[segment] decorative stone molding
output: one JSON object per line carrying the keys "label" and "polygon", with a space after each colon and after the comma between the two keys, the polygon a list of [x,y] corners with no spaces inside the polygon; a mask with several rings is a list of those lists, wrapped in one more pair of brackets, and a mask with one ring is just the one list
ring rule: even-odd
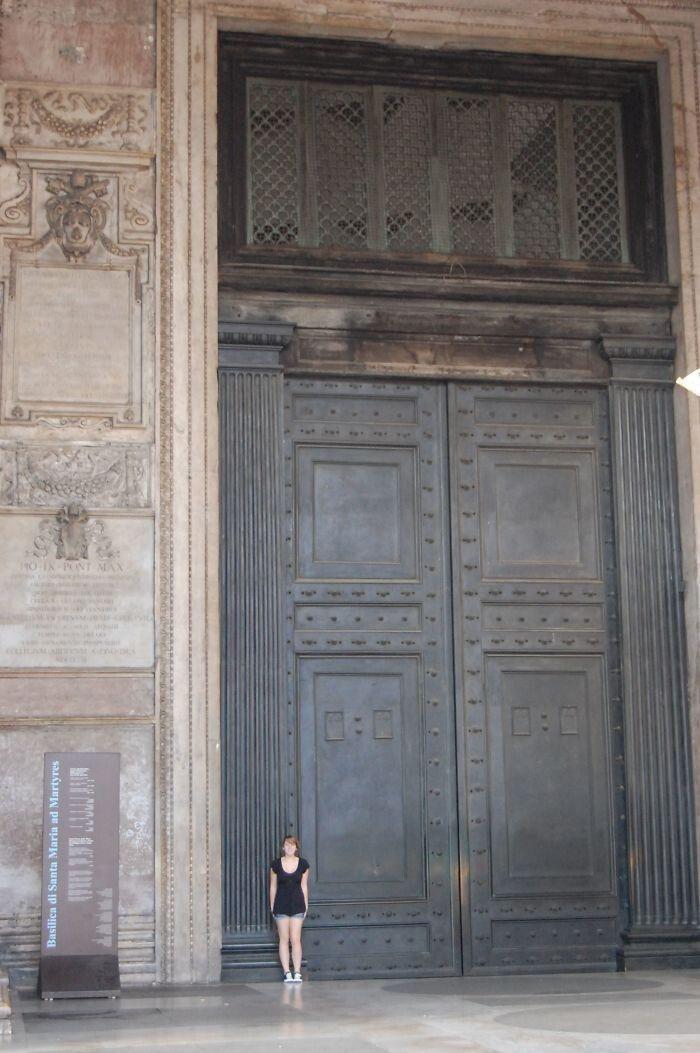
{"label": "decorative stone molding", "polygon": [[0,230],[5,231],[22,232],[29,227],[31,215],[31,173],[27,162],[17,162],[5,160],[0,163]]}
{"label": "decorative stone molding", "polygon": [[666,383],[673,379],[673,366],[676,352],[675,341],[670,337],[650,338],[642,343],[638,337],[606,337],[601,338],[602,354],[611,363],[612,382],[623,381],[630,383],[636,381],[647,383],[657,382]]}
{"label": "decorative stone molding", "polygon": [[259,366],[272,369],[281,367],[281,356],[293,338],[294,326],[284,323],[237,323],[219,322],[219,366]]}
{"label": "decorative stone molding", "polygon": [[152,170],[136,170],[123,174],[119,180],[120,232],[124,240],[141,239],[147,234],[151,235],[155,233],[155,217],[154,212],[155,190]]}
{"label": "decorative stone molding", "polygon": [[93,508],[148,508],[151,503],[150,489],[149,448],[144,445],[123,444],[59,446],[27,446],[20,444],[0,445],[0,503],[10,507],[60,507],[67,503],[79,501]]}
{"label": "decorative stone molding", "polygon": [[3,108],[3,143],[13,147],[91,149],[152,153],[154,148],[154,110],[152,93],[148,91],[110,89],[106,90],[46,85],[38,87],[9,83],[5,88]]}

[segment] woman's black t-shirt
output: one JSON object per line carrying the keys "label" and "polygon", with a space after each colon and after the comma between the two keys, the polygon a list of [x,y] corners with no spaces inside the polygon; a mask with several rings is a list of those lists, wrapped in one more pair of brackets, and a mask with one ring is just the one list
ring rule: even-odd
{"label": "woman's black t-shirt", "polygon": [[277,889],[273,907],[273,915],[287,915],[302,914],[307,910],[301,884],[303,874],[309,870],[309,864],[305,859],[299,858],[296,870],[291,873],[287,873],[282,866],[281,859],[277,858],[271,862],[270,867],[277,877]]}

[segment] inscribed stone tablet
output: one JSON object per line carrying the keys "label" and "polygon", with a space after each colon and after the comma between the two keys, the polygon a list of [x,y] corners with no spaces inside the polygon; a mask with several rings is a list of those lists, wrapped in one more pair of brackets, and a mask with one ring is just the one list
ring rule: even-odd
{"label": "inscribed stone tablet", "polygon": [[153,523],[151,518],[91,516],[86,513],[74,521],[62,522],[59,516],[11,515],[0,518],[0,593],[4,598],[0,616],[0,666],[8,668],[139,668],[153,665]]}
{"label": "inscribed stone tablet", "polygon": [[68,404],[122,404],[130,401],[131,330],[130,273],[123,269],[105,270],[65,266],[18,267],[17,279],[17,310],[15,344],[16,370],[15,396],[19,401]]}

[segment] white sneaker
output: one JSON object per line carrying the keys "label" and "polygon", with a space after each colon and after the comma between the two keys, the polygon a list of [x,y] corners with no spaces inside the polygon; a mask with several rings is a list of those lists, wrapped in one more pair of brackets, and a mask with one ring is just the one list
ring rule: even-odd
{"label": "white sneaker", "polygon": [[303,982],[302,981],[302,976],[300,972],[295,972],[293,978],[292,982],[299,983]]}
{"label": "white sneaker", "polygon": [[288,971],[284,973],[283,982],[286,983],[292,983],[294,982],[294,978],[291,973],[292,972]]}

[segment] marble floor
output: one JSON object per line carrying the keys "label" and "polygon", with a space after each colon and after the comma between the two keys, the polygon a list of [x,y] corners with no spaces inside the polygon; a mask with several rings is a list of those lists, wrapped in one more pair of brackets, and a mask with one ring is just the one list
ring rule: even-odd
{"label": "marble floor", "polygon": [[62,1000],[48,1003],[27,992],[13,994],[13,1034],[0,1040],[1,1049],[66,1053],[156,1053],[175,1049],[188,1053],[270,1053],[284,1049],[288,1053],[455,1053],[645,1053],[649,1051],[696,1053],[700,1050],[700,970],[650,973],[379,981],[307,981],[298,986],[264,983],[178,988],[127,989],[119,1000]]}

